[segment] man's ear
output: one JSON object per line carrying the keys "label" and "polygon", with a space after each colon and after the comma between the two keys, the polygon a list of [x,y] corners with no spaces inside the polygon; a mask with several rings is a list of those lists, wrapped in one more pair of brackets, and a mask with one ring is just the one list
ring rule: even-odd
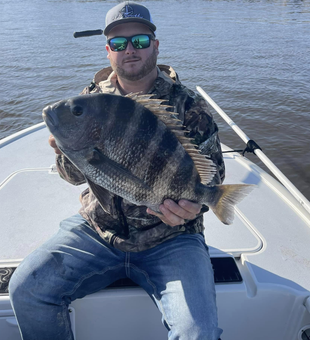
{"label": "man's ear", "polygon": [[108,54],[107,53],[107,58],[110,59],[110,50],[108,45],[105,46],[105,47]]}
{"label": "man's ear", "polygon": [[158,50],[159,44],[159,40],[156,39],[154,42],[154,44],[156,51],[157,56],[159,53],[159,48]]}

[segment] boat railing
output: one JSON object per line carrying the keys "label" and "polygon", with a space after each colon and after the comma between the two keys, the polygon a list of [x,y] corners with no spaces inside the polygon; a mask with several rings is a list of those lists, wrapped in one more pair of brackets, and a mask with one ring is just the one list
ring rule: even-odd
{"label": "boat railing", "polygon": [[[306,197],[295,187],[292,183],[276,166],[262,151],[258,146],[252,151],[266,166],[284,186],[295,198],[306,211],[310,214],[310,203]],[[202,96],[214,109],[228,124],[247,145],[252,141],[240,128],[213,100],[200,86],[196,86],[197,90]]]}

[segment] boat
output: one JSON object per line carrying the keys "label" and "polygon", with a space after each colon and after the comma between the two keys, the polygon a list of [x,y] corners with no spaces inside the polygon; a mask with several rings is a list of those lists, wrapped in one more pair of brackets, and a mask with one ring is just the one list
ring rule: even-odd
{"label": "boat", "polygon": [[[223,329],[222,340],[310,340],[310,218],[309,201],[285,179],[283,184],[244,156],[226,145],[222,145],[226,169],[225,183],[248,183],[257,185],[253,192],[236,207],[234,224],[228,226],[221,223],[211,211],[204,215],[205,235],[212,260],[217,296],[219,326]],[[0,157],[1,161],[0,178],[1,225],[0,270],[0,340],[17,340],[21,339],[8,294],[8,281],[21,260],[57,231],[60,221],[76,213],[80,209],[79,196],[86,186],[73,186],[61,179],[56,171],[54,154],[47,142],[49,133],[43,122],[0,140]],[[167,332],[161,321],[161,316],[146,292],[128,279],[120,280],[103,290],[73,302],[69,307],[72,329],[76,340],[120,339],[139,340],[159,340],[167,338]],[[198,88],[208,101],[212,102],[202,89]],[[255,154],[261,153],[258,147],[253,149]],[[236,124],[230,121],[230,125],[236,129]]]}

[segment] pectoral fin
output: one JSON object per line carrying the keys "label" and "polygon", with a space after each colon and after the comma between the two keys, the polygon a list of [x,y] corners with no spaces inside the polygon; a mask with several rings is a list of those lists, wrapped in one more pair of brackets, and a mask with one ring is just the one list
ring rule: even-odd
{"label": "pectoral fin", "polygon": [[133,182],[140,187],[142,187],[147,190],[152,190],[145,182],[135,175],[129,170],[122,165],[111,159],[105,155],[99,150],[96,147],[92,152],[87,159],[89,164],[98,169],[103,175],[107,175],[109,173],[114,173],[114,177],[115,176],[119,178],[125,178]]}

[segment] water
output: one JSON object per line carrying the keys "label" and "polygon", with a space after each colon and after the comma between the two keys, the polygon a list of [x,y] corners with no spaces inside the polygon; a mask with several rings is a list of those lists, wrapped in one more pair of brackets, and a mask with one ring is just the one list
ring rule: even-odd
{"label": "water", "polygon": [[[309,141],[310,125],[310,62],[310,0],[198,0],[192,1],[158,0],[141,2],[151,9],[153,19],[158,28],[157,35],[160,41],[159,63],[173,65],[183,83],[194,90],[197,84],[206,91],[250,138],[254,139],[268,156],[308,199],[310,198],[310,145]],[[61,99],[78,94],[92,79],[95,72],[109,64],[105,49],[105,40],[103,36],[73,39],[73,31],[104,28],[105,13],[116,3],[112,1],[36,0],[18,0],[12,1],[0,0],[0,138],[42,121],[41,114],[43,106]],[[244,148],[243,143],[218,115],[212,110],[220,129],[222,142],[234,148]],[[253,161],[255,156],[249,155]]]}

